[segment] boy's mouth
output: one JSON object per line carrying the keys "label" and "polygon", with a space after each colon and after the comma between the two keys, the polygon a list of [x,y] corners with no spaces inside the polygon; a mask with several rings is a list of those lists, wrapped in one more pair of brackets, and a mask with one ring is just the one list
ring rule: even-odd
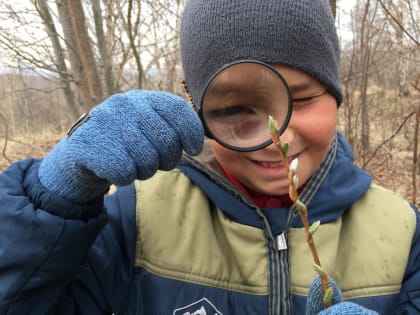
{"label": "boy's mouth", "polygon": [[[255,163],[265,168],[278,168],[283,167],[283,163],[280,161],[260,161],[254,160]],[[295,155],[288,156],[287,159],[289,166],[292,161],[293,160],[298,157],[299,154],[295,154]]]}
{"label": "boy's mouth", "polygon": [[283,163],[281,162],[268,162],[258,161],[254,161],[258,164],[266,168],[278,168],[283,166]]}

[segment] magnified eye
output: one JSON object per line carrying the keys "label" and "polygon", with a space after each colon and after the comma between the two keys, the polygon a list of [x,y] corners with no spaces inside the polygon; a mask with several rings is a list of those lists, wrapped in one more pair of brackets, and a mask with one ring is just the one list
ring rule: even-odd
{"label": "magnified eye", "polygon": [[267,129],[266,125],[267,115],[263,115],[257,105],[239,104],[237,105],[229,106],[222,108],[211,110],[206,113],[206,121],[214,134],[228,142],[236,143],[240,143],[244,141],[248,141],[255,138],[255,134],[260,132],[261,124],[266,129]]}
{"label": "magnified eye", "polygon": [[208,119],[216,119],[234,117],[239,117],[242,115],[251,115],[256,113],[256,106],[252,105],[236,105],[232,106],[226,107],[219,109],[211,110],[207,112],[207,115],[206,115]]}

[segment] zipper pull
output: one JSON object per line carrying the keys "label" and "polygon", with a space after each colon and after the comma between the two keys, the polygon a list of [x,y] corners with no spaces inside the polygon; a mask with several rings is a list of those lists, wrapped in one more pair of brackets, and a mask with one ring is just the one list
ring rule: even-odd
{"label": "zipper pull", "polygon": [[286,238],[284,232],[276,236],[276,246],[278,251],[284,250],[287,249],[287,243]]}

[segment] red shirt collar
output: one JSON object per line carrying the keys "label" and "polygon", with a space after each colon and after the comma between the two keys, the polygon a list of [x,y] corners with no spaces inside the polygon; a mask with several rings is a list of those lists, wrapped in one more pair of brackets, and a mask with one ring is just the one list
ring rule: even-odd
{"label": "red shirt collar", "polygon": [[[288,194],[286,195],[275,196],[267,195],[257,192],[246,187],[230,174],[224,167],[220,165],[223,172],[230,182],[238,188],[251,200],[260,208],[289,208],[293,203]],[[299,191],[303,189],[302,186]]]}

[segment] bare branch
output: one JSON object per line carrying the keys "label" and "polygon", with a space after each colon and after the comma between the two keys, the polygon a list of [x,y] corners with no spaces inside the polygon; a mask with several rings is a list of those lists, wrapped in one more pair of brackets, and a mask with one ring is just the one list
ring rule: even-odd
{"label": "bare branch", "polygon": [[374,151],[369,158],[363,165],[363,166],[361,167],[366,168],[370,161],[374,158],[377,153],[383,146],[389,142],[400,132],[402,128],[411,117],[415,114],[416,114],[416,111],[412,111],[406,116],[404,118],[396,130],[381,143]]}
{"label": "bare branch", "polygon": [[420,46],[420,42],[415,39],[405,28],[400,22],[388,9],[384,4],[382,0],[377,0],[378,2],[386,13],[397,25],[417,46]]}

